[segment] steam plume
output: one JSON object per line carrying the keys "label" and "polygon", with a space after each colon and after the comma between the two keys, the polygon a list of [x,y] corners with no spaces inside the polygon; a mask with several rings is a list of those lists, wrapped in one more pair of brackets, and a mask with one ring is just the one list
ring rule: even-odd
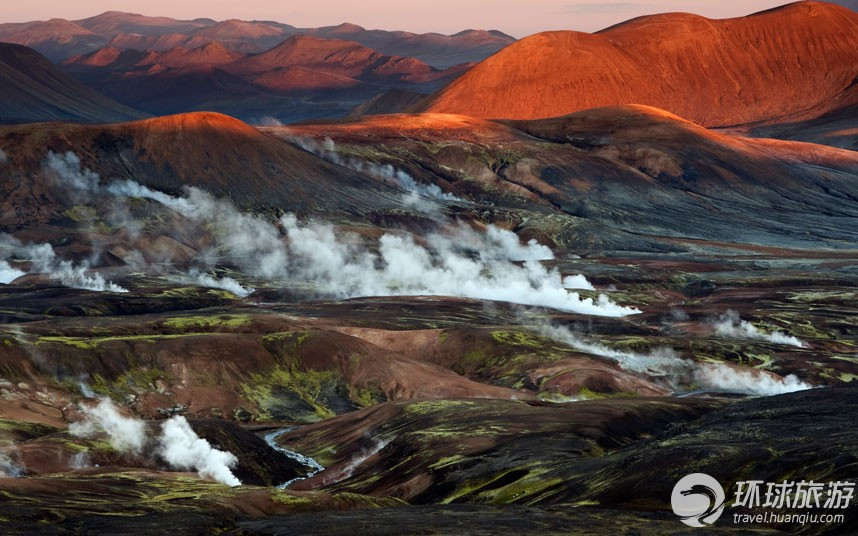
{"label": "steam plume", "polygon": [[[173,416],[161,425],[161,435],[156,439],[158,453],[172,468],[182,470],[196,470],[200,476],[207,477],[231,486],[236,486],[242,484],[229,469],[237,464],[237,458],[231,453],[213,448],[207,440],[198,437],[183,416]],[[91,437],[97,434],[106,434],[111,445],[116,451],[140,454],[147,445],[145,423],[141,420],[121,415],[110,399],[102,399],[96,406],[80,406],[84,416],[83,420],[70,424],[69,431],[73,435],[79,437]]]}
{"label": "steam plume", "polygon": [[25,272],[12,267],[4,260],[0,260],[0,283],[4,284],[8,284],[21,276],[25,275]]}
{"label": "steam plume", "polygon": [[[637,309],[614,304],[606,295],[584,298],[569,289],[593,289],[582,275],[564,277],[555,269],[548,270],[538,261],[554,258],[549,248],[532,241],[522,246],[515,234],[492,226],[482,235],[463,225],[449,226],[445,231],[425,237],[426,246],[417,244],[410,235],[386,234],[379,239],[376,250],[365,245],[358,236],[337,234],[333,226],[322,223],[299,223],[294,215],[283,216],[277,225],[239,211],[234,205],[195,188],[188,188],[184,197],[175,197],[127,180],[112,183],[100,191],[110,195],[148,198],[173,210],[201,226],[205,225],[214,231],[220,250],[248,274],[269,279],[308,281],[317,287],[320,293],[342,297],[405,295],[444,295],[502,301],[555,308],[584,314],[622,316],[638,313]],[[89,193],[98,188],[98,175],[81,168],[79,159],[71,153],[63,157],[51,156],[48,163],[71,185]],[[84,272],[65,268],[65,280],[95,288],[100,282],[81,278]],[[211,285],[226,286],[246,295],[247,291],[236,282],[202,277],[201,282]],[[338,158],[333,141],[326,140],[322,151],[332,159]],[[405,175],[388,166],[380,166],[379,172],[406,180]]]}
{"label": "steam plume", "polygon": [[213,448],[207,440],[198,437],[183,416],[173,416],[162,424],[162,433],[159,439],[159,454],[173,467],[185,470],[196,470],[200,476],[209,477],[218,482],[231,486],[237,486],[242,484],[229,469],[237,464],[237,458],[231,453]]}
{"label": "steam plume", "polygon": [[427,213],[437,213],[440,208],[436,201],[448,201],[464,202],[466,201],[450,193],[445,193],[436,184],[423,184],[416,181],[411,175],[388,164],[379,165],[355,158],[344,156],[338,153],[335,142],[330,137],[325,137],[321,143],[309,138],[298,136],[292,136],[289,140],[303,149],[331,163],[345,167],[361,173],[364,173],[405,190],[406,194],[402,198],[402,203]]}
{"label": "steam plume", "polygon": [[[648,354],[643,354],[613,349],[598,343],[589,342],[582,339],[566,327],[552,325],[542,322],[528,327],[543,336],[568,345],[582,352],[612,359],[623,369],[633,373],[653,375],[670,385],[675,390],[683,384],[693,380],[702,388],[709,390],[726,391],[759,396],[773,395],[809,389],[813,386],[802,381],[793,374],[780,378],[767,372],[754,369],[745,369],[735,366],[717,363],[700,363],[678,357],[672,348],[656,348]],[[528,317],[523,323],[534,320]]]}
{"label": "steam plume", "polygon": [[772,395],[781,394],[810,389],[814,387],[802,381],[794,375],[788,375],[780,379],[771,375],[751,370],[743,370],[719,364],[705,363],[698,363],[695,368],[695,378],[700,384],[716,390],[725,390],[755,394]]}
{"label": "steam plume", "polygon": [[765,333],[761,331],[748,321],[742,320],[737,312],[733,310],[727,310],[717,321],[714,326],[717,334],[724,337],[743,339],[768,341],[776,344],[789,345],[799,347],[806,347],[805,343],[793,336],[788,335],[778,331],[774,331],[770,333]]}
{"label": "steam plume", "polygon": [[[410,236],[387,234],[379,239],[377,254],[364,246],[356,235],[338,235],[332,225],[321,223],[302,224],[291,214],[280,218],[279,227],[253,216],[241,213],[229,202],[217,199],[202,190],[189,188],[185,197],[176,198],[130,181],[110,185],[107,190],[116,195],[138,196],[154,200],[194,221],[211,225],[218,239],[219,247],[247,272],[257,277],[305,280],[317,284],[322,292],[341,297],[405,295],[445,295],[494,300],[549,307],[587,314],[618,316],[639,313],[637,309],[614,304],[604,294],[595,299],[582,297],[566,288],[593,288],[583,276],[561,277],[558,271],[547,269],[536,260],[554,257],[549,249],[533,241],[523,246],[513,233],[490,226],[487,234],[481,235],[463,226],[454,227],[445,234],[437,233],[426,237],[428,248],[417,244]],[[462,246],[475,250],[472,256],[462,251]],[[510,261],[524,261],[521,266]]]}
{"label": "steam plume", "polygon": [[225,277],[217,278],[205,273],[199,273],[196,278],[196,283],[202,287],[222,289],[230,292],[242,298],[248,296],[256,290],[251,287],[244,287],[237,281],[230,277]]}
{"label": "steam plume", "polygon": [[71,193],[76,199],[80,199],[87,194],[97,191],[99,184],[99,175],[91,170],[81,167],[80,159],[75,153],[70,151],[63,155],[48,151],[45,167],[48,177],[53,179],[61,185],[66,187],[65,191]]}
{"label": "steam plume", "polygon": [[0,453],[0,477],[10,477],[15,478],[23,475],[25,471],[25,468],[11,458],[5,453]]}
{"label": "steam plume", "polygon": [[144,422],[139,420],[121,415],[109,399],[102,399],[95,407],[81,406],[81,410],[84,414],[84,420],[69,424],[69,432],[73,435],[79,437],[90,437],[99,433],[105,433],[108,437],[111,445],[116,451],[129,452],[139,454],[142,450],[146,441]]}
{"label": "steam plume", "polygon": [[107,281],[99,273],[91,273],[87,262],[77,265],[70,261],[58,259],[51,245],[46,243],[38,244],[24,244],[8,234],[0,234],[0,282],[10,282],[25,273],[10,267],[6,259],[13,257],[29,260],[31,272],[47,274],[49,278],[67,287],[84,289],[96,291],[127,292],[127,290],[111,282]]}

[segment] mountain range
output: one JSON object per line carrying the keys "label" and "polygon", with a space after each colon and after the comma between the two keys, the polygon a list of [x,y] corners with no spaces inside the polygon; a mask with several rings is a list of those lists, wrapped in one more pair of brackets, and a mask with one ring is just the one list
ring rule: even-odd
{"label": "mountain range", "polygon": [[154,114],[176,113],[192,110],[214,110],[257,122],[266,117],[285,122],[318,117],[335,117],[386,91],[400,89],[426,94],[441,87],[467,70],[472,64],[464,64],[440,70],[412,57],[387,56],[356,42],[294,34],[270,49],[254,54],[246,54],[229,49],[218,41],[212,41],[193,49],[180,46],[161,52],[155,50],[143,51],[110,47],[66,59],[60,66],[63,70],[106,95],[132,107]]}
{"label": "mountain range", "polygon": [[514,38],[498,31],[466,30],[453,35],[444,35],[435,33],[419,34],[401,31],[367,30],[351,23],[317,28],[299,28],[278,22],[229,20],[217,22],[211,19],[178,20],[165,17],[152,17],[115,11],[109,11],[96,16],[74,21],[62,19],[0,24],[0,41],[17,43],[32,47],[57,62],[75,55],[86,54],[105,47],[124,49],[164,51],[180,46],[187,48],[197,48],[212,41],[218,41],[230,49],[246,53],[262,52],[294,35],[308,35],[317,37],[353,41],[378,51],[384,55],[413,57],[442,69],[458,64],[479,61],[514,41]]}

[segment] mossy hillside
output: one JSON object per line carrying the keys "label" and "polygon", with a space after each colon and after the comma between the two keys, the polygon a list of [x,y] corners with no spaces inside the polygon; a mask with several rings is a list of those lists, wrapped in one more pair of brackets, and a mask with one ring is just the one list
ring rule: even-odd
{"label": "mossy hillside", "polygon": [[276,358],[276,364],[272,369],[251,374],[240,386],[243,396],[258,408],[257,421],[276,420],[298,422],[313,422],[330,417],[345,410],[372,405],[386,398],[380,390],[369,386],[360,388],[349,384],[348,377],[359,356],[354,356],[349,360],[332,363],[332,368],[318,369],[307,363],[308,357],[304,355],[304,346],[315,337],[321,336],[308,331],[295,331],[268,334],[262,337],[262,343]]}
{"label": "mossy hillside", "polygon": [[446,348],[465,348],[459,353],[452,351],[456,358],[447,363],[441,363],[457,373],[473,379],[507,387],[520,386],[527,382],[531,369],[574,355],[576,351],[569,347],[525,330],[481,328],[477,330],[469,329],[462,331],[456,329],[442,331],[439,335],[439,349],[444,352]]}
{"label": "mossy hillside", "polygon": [[130,518],[152,514],[163,514],[195,512],[230,517],[236,514],[253,516],[336,510],[403,506],[403,502],[395,499],[371,497],[351,493],[335,494],[312,492],[292,492],[269,487],[247,486],[232,487],[184,474],[159,473],[136,470],[89,474],[62,474],[29,478],[52,485],[35,493],[8,489],[0,507],[0,516],[20,522],[53,523],[80,516],[94,515]]}
{"label": "mossy hillside", "polygon": [[[414,503],[447,503],[456,502],[540,504],[554,501],[568,491],[563,482],[578,469],[634,442],[644,442],[658,435],[671,423],[692,420],[722,404],[714,401],[673,403],[666,401],[603,400],[556,405],[532,405],[519,402],[492,400],[433,400],[398,403],[372,414],[389,416],[384,422],[363,427],[360,443],[355,445],[351,436],[339,427],[334,435],[324,433],[324,422],[300,438],[294,447],[319,459],[324,457],[327,465],[347,463],[382,445],[373,457],[364,461],[349,479],[332,485],[331,489],[363,493],[393,489],[406,494],[401,496]],[[421,482],[420,486],[397,487],[396,482]],[[373,423],[374,417],[355,420],[355,426],[368,420]]]}
{"label": "mossy hillside", "polygon": [[9,445],[45,436],[57,432],[56,428],[44,424],[0,419],[0,445]]}
{"label": "mossy hillside", "polygon": [[563,483],[562,477],[551,474],[551,468],[543,467],[537,463],[509,469],[487,477],[463,482],[451,493],[441,501],[442,504],[479,502],[479,503],[510,504],[514,503],[523,504],[538,504],[551,496],[551,489]]}
{"label": "mossy hillside", "polygon": [[169,318],[163,322],[163,325],[172,330],[182,333],[230,332],[251,325],[252,319],[249,315],[239,314],[220,314],[218,315],[204,316],[198,315],[182,316]]}
{"label": "mossy hillside", "polygon": [[326,404],[324,392],[326,386],[337,383],[340,377],[333,371],[304,371],[278,366],[273,369],[260,373],[252,373],[239,387],[243,397],[259,409],[254,419],[261,421],[314,422],[336,415]]}

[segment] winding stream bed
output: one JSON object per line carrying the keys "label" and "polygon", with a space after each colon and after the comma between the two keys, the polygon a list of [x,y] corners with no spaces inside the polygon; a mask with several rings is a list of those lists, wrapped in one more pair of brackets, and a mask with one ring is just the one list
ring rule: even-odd
{"label": "winding stream bed", "polygon": [[294,451],[285,448],[276,443],[276,438],[282,434],[296,429],[293,427],[288,427],[275,430],[264,435],[264,439],[271,448],[307,467],[309,470],[306,476],[294,478],[281,484],[277,485],[277,489],[284,489],[295,482],[309,478],[324,470],[324,467],[311,457],[306,456]]}

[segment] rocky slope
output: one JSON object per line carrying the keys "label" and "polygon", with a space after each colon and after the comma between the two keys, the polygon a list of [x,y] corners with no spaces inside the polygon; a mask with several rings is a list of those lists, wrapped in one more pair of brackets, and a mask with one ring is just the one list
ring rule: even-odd
{"label": "rocky slope", "polygon": [[110,122],[142,117],[145,114],[111,100],[61,72],[49,61],[37,52],[24,46],[2,43],[0,47],[0,92],[4,96],[0,108],[0,123],[21,123],[45,121]]}

